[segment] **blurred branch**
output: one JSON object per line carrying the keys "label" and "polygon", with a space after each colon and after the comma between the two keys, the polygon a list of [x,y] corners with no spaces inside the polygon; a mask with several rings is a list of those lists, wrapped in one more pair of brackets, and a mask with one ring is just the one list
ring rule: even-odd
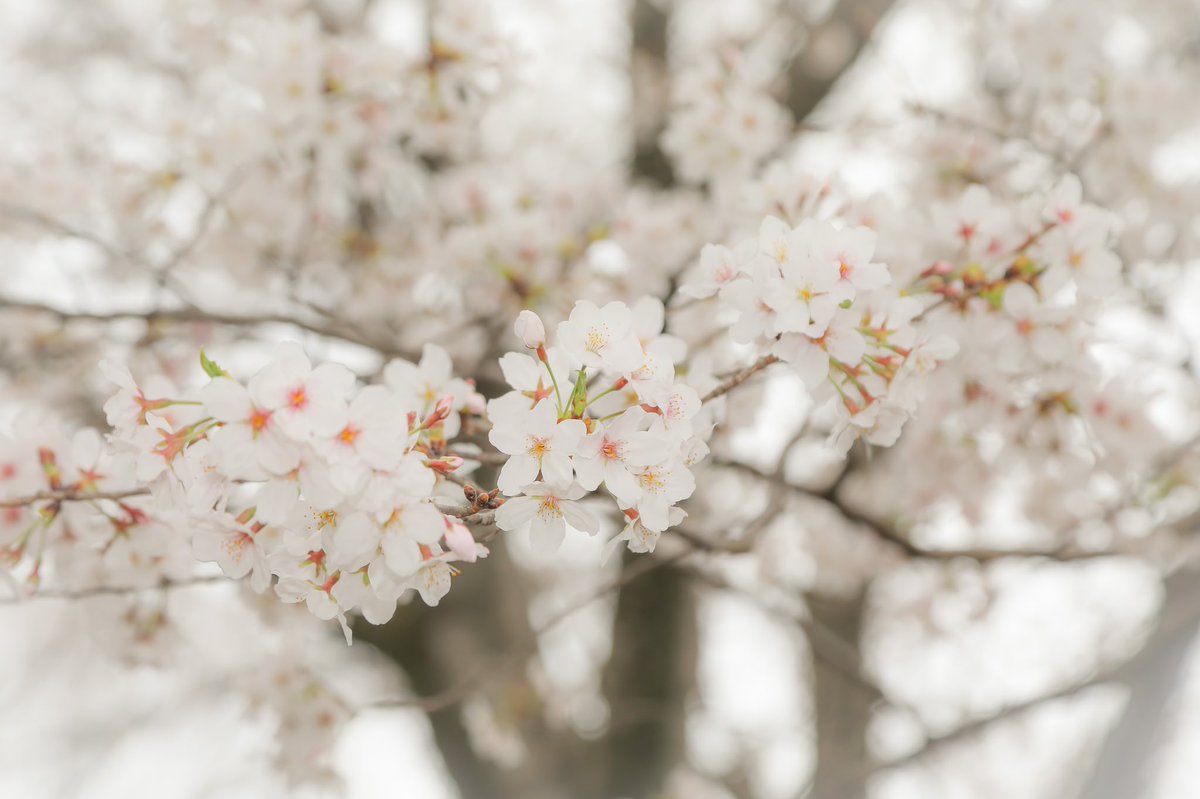
{"label": "blurred branch", "polygon": [[40,502],[82,502],[102,500],[112,500],[116,501],[137,496],[144,496],[150,493],[148,489],[141,488],[120,491],[100,492],[90,492],[65,490],[45,491],[17,498],[0,500],[0,508],[16,508],[28,506]]}
{"label": "blurred branch", "polygon": [[762,370],[775,363],[779,362],[779,358],[774,355],[764,355],[753,364],[743,369],[726,376],[722,381],[702,398],[701,402],[706,403],[731,391]]}
{"label": "blurred branch", "polygon": [[1061,561],[1077,561],[1128,554],[1112,550],[1083,550],[1065,545],[1055,549],[1003,549],[981,548],[953,549],[930,549],[917,545],[888,525],[849,505],[838,494],[837,485],[825,491],[817,491],[787,482],[781,475],[766,474],[752,465],[733,460],[713,459],[713,465],[730,468],[752,477],[781,487],[800,496],[824,502],[834,508],[844,519],[865,528],[882,541],[900,548],[906,555],[913,558],[943,560],[965,558],[982,562],[1015,557],[1044,558]]}
{"label": "blurred branch", "polygon": [[77,600],[100,596],[116,596],[127,595],[154,590],[170,590],[220,582],[234,583],[239,581],[221,574],[198,576],[181,580],[164,579],[151,585],[133,586],[97,586],[90,588],[71,591],[62,591],[51,589],[43,590],[26,597],[18,596],[0,597],[0,605],[22,605],[36,600],[51,599]]}
{"label": "blurred branch", "polygon": [[1136,679],[1148,661],[1156,661],[1164,649],[1175,650],[1174,643],[1182,633],[1190,633],[1200,618],[1200,582],[1194,572],[1181,572],[1168,578],[1168,604],[1145,646],[1129,660],[1103,667],[1084,679],[1061,686],[1042,694],[1007,706],[993,715],[971,721],[947,733],[929,738],[923,747],[887,764],[885,768],[898,768],[925,758],[955,743],[971,738],[993,725],[1018,716],[1052,701],[1073,696],[1093,686],[1103,683]]}
{"label": "blurred branch", "polygon": [[820,23],[808,27],[808,39],[803,48],[785,69],[789,81],[784,102],[798,122],[805,120],[830,93],[836,84],[856,62],[871,40],[877,24],[892,5],[893,0],[840,0]]}
{"label": "blurred branch", "polygon": [[723,575],[691,566],[687,572],[695,579],[715,589],[725,591],[746,598],[766,613],[784,622],[799,627],[808,641],[814,656],[840,672],[863,691],[875,699],[885,698],[880,689],[863,670],[861,657],[857,649],[825,626],[804,613],[802,609],[793,607],[774,601],[747,587],[736,584]]}
{"label": "blurred branch", "polygon": [[38,313],[54,316],[64,323],[79,321],[105,323],[118,321],[139,320],[149,325],[158,322],[183,323],[207,323],[235,327],[255,327],[271,324],[286,324],[328,338],[337,339],[369,348],[387,357],[400,357],[411,359],[417,356],[387,343],[371,339],[335,321],[324,323],[304,320],[290,314],[267,312],[251,315],[238,315],[204,310],[194,305],[176,309],[123,310],[113,311],[68,311],[40,303],[0,297],[0,309]]}
{"label": "blurred branch", "polygon": [[76,238],[92,244],[102,251],[111,259],[134,265],[170,289],[184,302],[189,304],[186,287],[168,272],[162,272],[151,263],[136,253],[124,249],[96,234],[47,215],[35,209],[0,200],[0,216],[6,216],[17,221],[21,221],[70,238]]}

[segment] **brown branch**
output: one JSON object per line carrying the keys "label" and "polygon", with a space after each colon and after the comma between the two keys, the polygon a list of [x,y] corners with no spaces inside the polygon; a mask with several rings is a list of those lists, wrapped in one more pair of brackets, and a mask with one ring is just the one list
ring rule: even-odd
{"label": "brown branch", "polygon": [[773,364],[779,362],[779,358],[774,355],[764,355],[753,364],[728,376],[701,399],[702,403],[706,403],[729,392],[743,383],[751,377]]}
{"label": "brown branch", "polygon": [[250,315],[240,315],[209,311],[193,306],[170,309],[124,310],[106,312],[92,311],[68,311],[44,304],[0,297],[0,310],[13,310],[47,314],[56,317],[62,322],[88,321],[104,323],[129,320],[140,320],[149,325],[158,322],[187,323],[206,323],[236,327],[256,327],[269,324],[286,324],[328,338],[337,339],[369,348],[389,357],[403,357],[411,360],[414,355],[391,344],[368,337],[335,321],[328,324],[305,320],[290,314],[274,312]]}
{"label": "brown branch", "polygon": [[929,549],[916,544],[886,524],[849,505],[837,495],[837,490],[817,491],[785,481],[781,476],[768,474],[748,464],[730,460],[714,460],[712,465],[733,469],[806,498],[822,501],[834,508],[846,520],[864,527],[885,542],[900,548],[907,556],[920,559],[949,560],[963,558],[982,562],[1015,557],[1044,558],[1062,561],[1076,561],[1128,554],[1113,550],[1084,550],[1068,546],[1051,549],[1005,549],[983,548],[953,549]]}
{"label": "brown branch", "polygon": [[86,492],[66,490],[57,490],[45,491],[13,499],[0,500],[0,508],[16,508],[28,506],[40,502],[82,502],[102,500],[112,500],[117,501],[136,496],[144,496],[150,493],[148,489],[137,489],[103,492]]}
{"label": "brown branch", "polygon": [[1151,637],[1151,641],[1132,657],[1122,662],[1102,667],[1089,676],[1034,697],[1008,705],[993,715],[972,720],[947,733],[929,738],[923,747],[886,764],[885,768],[894,768],[910,764],[954,743],[969,738],[994,724],[1019,715],[1048,702],[1069,697],[1101,683],[1126,681],[1135,674],[1142,660],[1155,649],[1160,646],[1200,617],[1200,593],[1194,589],[1195,574],[1178,572],[1167,580],[1191,590],[1176,603],[1165,608]]}
{"label": "brown branch", "polygon": [[198,576],[184,580],[172,580],[164,579],[152,585],[138,586],[112,586],[104,585],[71,591],[50,589],[36,592],[27,597],[16,596],[0,597],[0,605],[19,605],[38,600],[51,599],[78,600],[99,596],[118,596],[153,590],[170,590],[220,582],[239,582],[222,574]]}

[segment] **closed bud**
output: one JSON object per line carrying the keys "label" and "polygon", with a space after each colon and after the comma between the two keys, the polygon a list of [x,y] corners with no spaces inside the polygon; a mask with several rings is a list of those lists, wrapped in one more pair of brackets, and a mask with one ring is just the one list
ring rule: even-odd
{"label": "closed bud", "polygon": [[545,328],[541,319],[534,313],[528,310],[524,310],[519,313],[514,325],[515,332],[527,348],[535,350],[544,346],[546,338]]}

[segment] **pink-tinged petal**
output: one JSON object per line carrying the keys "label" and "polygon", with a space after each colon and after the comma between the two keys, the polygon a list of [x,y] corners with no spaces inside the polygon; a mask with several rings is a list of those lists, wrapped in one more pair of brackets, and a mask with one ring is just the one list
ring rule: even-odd
{"label": "pink-tinged petal", "polygon": [[585,459],[577,458],[574,462],[574,468],[577,481],[586,489],[590,491],[597,489],[604,477],[605,470],[603,461],[597,457]]}
{"label": "pink-tinged petal", "polygon": [[311,590],[306,594],[305,601],[308,609],[316,618],[327,621],[339,616],[339,608],[329,595],[320,590]]}
{"label": "pink-tinged petal", "polygon": [[555,434],[558,418],[556,410],[550,402],[544,402],[538,404],[525,419],[525,429],[529,434],[545,438],[549,438]]}
{"label": "pink-tinged petal", "polygon": [[375,597],[368,597],[361,605],[360,609],[367,622],[374,625],[384,625],[394,616],[397,606],[395,602],[382,600]]}
{"label": "pink-tinged petal", "polygon": [[526,355],[520,353],[510,352],[500,358],[499,364],[505,381],[515,390],[524,391],[531,391],[536,389],[539,375],[539,368],[536,360]]}
{"label": "pink-tinged petal", "polygon": [[254,450],[258,462],[267,472],[277,475],[285,475],[291,473],[300,463],[300,447],[273,428],[269,428],[260,434],[254,441]]}
{"label": "pink-tinged petal", "polygon": [[138,388],[127,366],[104,359],[99,362],[99,368],[101,372],[108,380],[116,385],[120,388],[132,392],[136,392]]}
{"label": "pink-tinged petal", "polygon": [[260,407],[273,410],[287,405],[292,391],[301,385],[301,378],[287,372],[280,364],[272,362],[265,365],[248,381],[248,388],[254,403]]}
{"label": "pink-tinged petal", "polygon": [[648,414],[639,407],[631,407],[607,424],[606,430],[611,438],[623,438],[626,434],[636,431]]}
{"label": "pink-tinged petal", "polygon": [[594,535],[599,531],[599,520],[581,505],[574,502],[566,501],[560,503],[560,508],[567,523],[575,529]]}
{"label": "pink-tinged petal", "polygon": [[829,369],[829,355],[817,345],[813,340],[802,334],[790,334],[782,337],[772,350],[775,354],[796,369],[805,385],[811,390],[817,389],[827,378]]}
{"label": "pink-tinged petal", "polygon": [[521,496],[508,500],[496,510],[495,523],[503,530],[510,531],[518,528],[532,520],[537,512],[541,501],[528,497]]}
{"label": "pink-tinged petal", "polygon": [[810,331],[817,335],[821,334],[837,312],[838,302],[834,297],[827,295],[814,296],[808,304],[810,316],[812,320],[812,327]]}
{"label": "pink-tinged petal", "polygon": [[397,359],[388,363],[383,373],[385,383],[392,388],[404,394],[408,394],[416,390],[415,387],[421,383],[423,379],[419,368],[410,362],[402,359]]}
{"label": "pink-tinged petal", "polygon": [[403,448],[396,438],[379,435],[369,435],[360,433],[354,444],[358,454],[367,465],[374,469],[382,471],[390,471],[396,468],[403,454]]}
{"label": "pink-tinged petal", "polygon": [[348,409],[345,401],[338,396],[328,393],[314,391],[310,396],[304,412],[308,419],[313,434],[320,437],[330,437],[338,434],[344,430],[348,421]]}
{"label": "pink-tinged petal", "polygon": [[315,368],[308,379],[308,384],[315,387],[320,386],[338,398],[347,399],[357,383],[355,375],[344,365],[336,363],[325,363]]}
{"label": "pink-tinged petal", "polygon": [[257,593],[261,594],[265,592],[270,586],[272,578],[272,573],[265,559],[260,552],[256,549],[253,558],[253,564],[250,583],[251,588]]}
{"label": "pink-tinged petal", "polygon": [[552,486],[559,487],[566,487],[572,481],[572,468],[570,459],[567,455],[561,454],[556,451],[551,451],[542,458],[541,469],[545,482]]}
{"label": "pink-tinged petal", "polygon": [[214,379],[200,391],[199,396],[207,414],[222,422],[244,421],[250,417],[253,411],[253,405],[249,394],[243,386],[229,378],[219,377]]}
{"label": "pink-tinged petal", "polygon": [[444,515],[428,502],[418,502],[404,506],[401,522],[405,533],[419,543],[429,545],[436,543],[444,533]]}
{"label": "pink-tinged petal", "polygon": [[441,347],[431,343],[426,343],[423,348],[420,363],[420,370],[423,374],[426,381],[433,383],[440,383],[445,382],[451,378],[453,371],[452,362],[447,352]]}
{"label": "pink-tinged petal", "polygon": [[669,522],[669,504],[656,496],[646,495],[638,502],[637,507],[641,522],[648,530],[661,531],[667,529]]}
{"label": "pink-tinged petal", "polygon": [[471,563],[476,562],[477,552],[475,539],[467,527],[459,523],[452,523],[445,535],[446,542],[451,552],[460,560]]}
{"label": "pink-tinged petal", "polygon": [[264,476],[263,469],[259,463],[256,444],[249,427],[239,424],[229,424],[213,431],[208,435],[215,455],[222,469],[231,479],[252,479]]}
{"label": "pink-tinged petal", "polygon": [[858,363],[866,352],[866,345],[862,335],[855,329],[847,327],[832,327],[826,337],[826,346],[830,355],[843,363],[852,365]]}
{"label": "pink-tinged petal", "polygon": [[623,373],[632,372],[642,366],[645,360],[645,355],[639,342],[630,333],[623,336],[616,338],[604,349],[602,354],[604,363],[614,370]]}
{"label": "pink-tinged petal", "polygon": [[342,519],[332,533],[329,555],[340,568],[350,571],[356,570],[366,565],[375,554],[380,542],[380,531],[378,526],[367,514],[359,512]]}
{"label": "pink-tinged petal", "polygon": [[416,573],[420,568],[423,561],[418,544],[407,536],[400,533],[388,533],[383,536],[382,547],[387,567],[398,576],[405,577]]}
{"label": "pink-tinged petal", "polygon": [[255,516],[256,520],[271,524],[284,524],[288,519],[292,509],[297,500],[297,486],[292,480],[284,478],[275,478],[264,484],[257,495],[255,503],[256,512]]}
{"label": "pink-tinged petal", "polygon": [[415,586],[427,606],[436,607],[449,590],[450,586],[450,571],[444,564],[434,564],[425,568],[414,578]]}
{"label": "pink-tinged petal", "polygon": [[489,440],[496,449],[503,453],[513,455],[525,452],[526,448],[527,436],[513,427],[494,420],[494,425],[488,436]]}
{"label": "pink-tinged petal", "polygon": [[876,290],[890,284],[890,273],[888,268],[885,264],[874,262],[854,267],[852,275],[852,280],[857,290],[862,291]]}
{"label": "pink-tinged petal", "polygon": [[607,467],[604,474],[606,488],[616,497],[622,507],[631,507],[636,503],[641,493],[635,477],[627,470],[619,465],[614,464]]}
{"label": "pink-tinged petal", "polygon": [[552,554],[560,548],[565,536],[565,525],[561,517],[545,518],[538,514],[531,522],[529,531],[531,547],[536,551],[546,554]]}
{"label": "pink-tinged petal", "polygon": [[523,488],[536,480],[539,467],[537,459],[531,455],[518,454],[509,458],[502,468],[497,481],[497,485],[503,493],[510,496],[520,494]]}
{"label": "pink-tinged petal", "polygon": [[342,498],[341,494],[331,482],[328,470],[324,465],[309,463],[300,469],[299,477],[301,491],[305,500],[316,508],[324,510],[332,508],[340,502]]}
{"label": "pink-tinged petal", "polygon": [[553,430],[552,437],[552,448],[555,452],[570,456],[576,452],[582,439],[586,434],[586,427],[582,421],[577,419],[570,419],[557,423]]}
{"label": "pink-tinged petal", "polygon": [[277,430],[290,439],[296,442],[308,442],[312,435],[311,417],[306,411],[292,407],[287,404],[273,412],[272,421]]}

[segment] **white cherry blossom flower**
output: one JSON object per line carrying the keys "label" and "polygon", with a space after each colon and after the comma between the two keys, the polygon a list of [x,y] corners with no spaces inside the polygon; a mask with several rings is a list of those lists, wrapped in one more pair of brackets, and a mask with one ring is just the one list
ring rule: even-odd
{"label": "white cherry blossom flower", "polygon": [[508,500],[496,510],[496,523],[502,530],[511,531],[528,525],[531,544],[537,550],[548,553],[557,551],[565,537],[566,523],[576,529],[593,535],[599,531],[599,521],[578,502],[587,492],[575,482],[565,488],[555,488],[544,483],[534,483],[524,487],[523,495]]}
{"label": "white cherry blossom flower", "polygon": [[568,320],[560,323],[557,330],[557,343],[570,356],[587,368],[607,370],[619,373],[624,373],[638,368],[644,360],[641,347],[633,331],[632,312],[623,302],[611,302],[601,308],[586,300],[576,302]]}
{"label": "white cherry blossom flower", "polygon": [[248,388],[256,407],[272,413],[272,421],[291,439],[303,442],[314,436],[321,437],[332,436],[342,429],[346,420],[346,400],[355,385],[355,376],[341,364],[327,363],[314,368],[300,345],[294,342],[284,342],[276,348],[271,361],[249,380]]}
{"label": "white cherry blossom flower", "polygon": [[556,486],[564,486],[572,481],[571,459],[586,431],[584,423],[576,418],[559,421],[553,404],[543,401],[530,411],[518,417],[495,420],[488,439],[501,452],[511,456],[502,467],[497,483],[499,489],[510,496],[520,493],[521,487],[535,481],[540,471],[546,482]]}

